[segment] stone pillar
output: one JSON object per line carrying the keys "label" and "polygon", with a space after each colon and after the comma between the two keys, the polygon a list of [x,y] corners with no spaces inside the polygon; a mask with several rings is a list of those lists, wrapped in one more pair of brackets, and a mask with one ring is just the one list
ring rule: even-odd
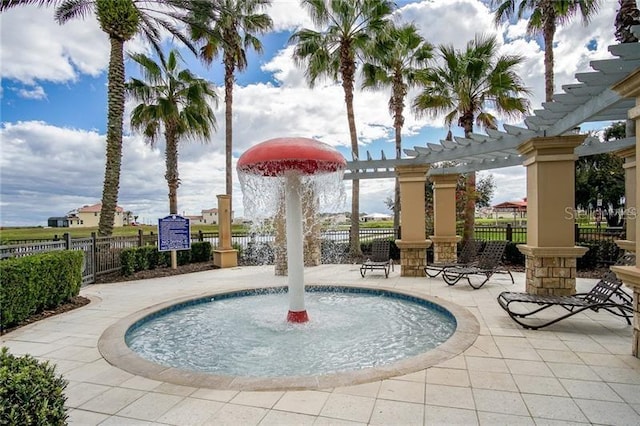
{"label": "stone pillar", "polygon": [[303,244],[304,254],[304,266],[317,266],[321,264],[321,224],[317,216],[319,207],[319,201],[312,185],[303,190],[302,201],[304,228],[304,240]]}
{"label": "stone pillar", "polygon": [[233,249],[231,243],[231,195],[217,195],[218,203],[219,233],[219,240],[218,247],[213,250],[213,255],[214,265],[221,268],[234,267],[238,265],[237,256],[237,250]]}
{"label": "stone pillar", "polygon": [[[636,258],[636,266],[613,266],[611,268],[616,274],[633,292],[633,306],[634,312],[633,327],[632,354],[640,359],[640,272],[639,263],[640,259]],[[634,120],[636,124],[635,128],[639,129],[638,122],[640,119],[640,70],[636,70],[619,83],[611,88],[624,97],[636,97],[636,106],[629,110],[628,115],[629,119]],[[638,173],[635,177],[635,200],[640,200],[640,186]],[[636,132],[635,138],[636,142],[635,151],[636,149],[635,157],[639,159],[640,153],[640,135]],[[635,236],[640,235],[640,220],[635,220]],[[635,252],[640,254],[640,239],[635,238]]]}
{"label": "stone pillar", "polygon": [[583,142],[585,135],[569,135],[563,136],[534,138],[520,145],[518,149],[524,158],[523,164],[527,170],[527,244],[517,246],[525,256],[526,282],[526,291],[531,294],[550,295],[568,295],[575,294],[576,258],[581,257],[588,248],[575,246],[574,216],[575,196],[575,147]]}
{"label": "stone pillar", "polygon": [[616,152],[616,154],[624,160],[623,167],[625,171],[625,207],[624,212],[625,226],[626,240],[619,240],[615,242],[620,248],[626,251],[635,251],[636,233],[636,217],[637,213],[636,202],[636,147],[631,147]]}
{"label": "stone pillar", "polygon": [[288,271],[287,264],[286,235],[285,208],[284,197],[280,197],[282,198],[274,219],[275,236],[274,247],[274,258],[275,276],[286,276]]}
{"label": "stone pillar", "polygon": [[426,250],[431,245],[431,241],[426,239],[425,212],[425,189],[426,175],[429,169],[429,165],[409,165],[396,167],[396,172],[400,186],[401,225],[402,231],[400,240],[395,241],[400,250],[401,276],[425,276],[424,268],[426,264]]}
{"label": "stone pillar", "polygon": [[456,191],[458,178],[458,174],[432,174],[430,177],[433,182],[434,216],[434,235],[429,237],[433,244],[434,248],[434,263],[448,263],[457,261],[457,244],[462,238],[456,235]]}

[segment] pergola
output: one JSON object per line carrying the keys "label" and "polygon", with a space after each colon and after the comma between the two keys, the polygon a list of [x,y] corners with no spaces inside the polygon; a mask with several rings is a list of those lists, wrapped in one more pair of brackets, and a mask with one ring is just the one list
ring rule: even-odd
{"label": "pergola", "polygon": [[[347,164],[345,179],[398,178],[400,183],[402,238],[396,241],[401,251],[401,276],[424,276],[427,247],[434,245],[434,262],[455,261],[456,245],[460,238],[456,235],[455,216],[455,190],[457,177],[461,173],[521,165],[526,168],[528,213],[527,244],[518,246],[526,260],[526,291],[533,294],[566,295],[575,293],[576,259],[586,253],[586,248],[575,246],[573,208],[575,204],[575,160],[580,156],[614,151],[624,159],[626,209],[633,213],[626,216],[627,240],[617,242],[622,249],[640,252],[640,241],[636,241],[640,221],[635,221],[635,210],[640,188],[635,166],[636,152],[640,147],[640,138],[635,133],[635,127],[628,126],[627,138],[606,142],[580,133],[580,126],[590,123],[630,119],[637,123],[640,118],[640,42],[608,46],[613,58],[591,61],[591,71],[575,74],[576,83],[562,85],[562,92],[554,95],[553,101],[543,103],[542,107],[524,120],[525,127],[505,125],[502,131],[488,129],[486,134],[472,133],[469,138],[458,137],[403,150],[407,157],[400,159],[374,159],[368,152],[365,161],[355,158]],[[640,266],[630,267],[614,267],[615,271],[634,292],[634,333],[633,354],[640,357]],[[425,238],[424,184],[429,175],[434,185],[434,235]],[[444,161],[454,161],[454,167],[433,167]],[[640,33],[640,27],[634,27],[635,33]]]}

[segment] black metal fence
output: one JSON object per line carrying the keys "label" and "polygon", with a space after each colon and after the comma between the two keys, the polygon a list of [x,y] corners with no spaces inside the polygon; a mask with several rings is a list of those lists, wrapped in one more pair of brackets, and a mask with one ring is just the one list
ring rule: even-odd
{"label": "black metal fence", "polygon": [[[99,237],[94,233],[88,238],[71,238],[69,234],[64,234],[63,238],[52,241],[33,240],[33,241],[23,240],[0,246],[0,259],[25,256],[56,250],[82,250],[85,255],[83,267],[83,284],[94,283],[97,277],[120,269],[120,253],[126,248],[157,244],[157,233],[144,234],[140,229],[138,235],[125,237]],[[232,234],[232,245],[239,250],[239,260],[241,264],[269,263],[273,261],[274,234],[244,232]],[[323,263],[341,263],[347,256],[350,237],[348,228],[321,231]],[[518,243],[526,243],[526,227],[508,225],[502,226],[476,226],[475,231],[475,238],[481,240],[491,240],[500,239]],[[589,243],[624,239],[625,233],[623,228],[581,228],[576,224],[575,233],[575,243]],[[362,228],[360,232],[360,242],[365,243],[378,238],[398,238],[398,233],[393,228]],[[209,241],[214,248],[218,246],[218,232],[199,232],[191,234],[191,241]],[[462,235],[462,229],[458,229],[458,234]]]}

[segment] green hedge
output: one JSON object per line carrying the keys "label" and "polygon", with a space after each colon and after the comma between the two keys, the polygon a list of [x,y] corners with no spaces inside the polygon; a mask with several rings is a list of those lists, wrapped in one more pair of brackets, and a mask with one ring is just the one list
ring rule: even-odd
{"label": "green hedge", "polygon": [[46,309],[53,308],[79,294],[82,280],[82,268],[84,257],[84,252],[65,250],[50,252],[18,258],[7,259],[0,262],[0,306],[2,307],[0,317],[0,327],[5,328],[16,324],[34,314]]}
{"label": "green hedge", "polygon": [[[157,267],[163,267],[170,266],[170,252],[161,252],[154,246],[145,246],[141,247],[129,248],[122,251],[120,256],[121,264],[121,271],[123,275],[128,276],[136,272],[144,270],[153,269]],[[191,263],[203,262],[212,260],[212,245],[208,242],[193,242],[190,250],[183,250],[177,251],[177,261],[178,265],[183,265]]]}
{"label": "green hedge", "polygon": [[63,392],[67,385],[67,381],[60,376],[55,374],[55,367],[47,362],[41,362],[29,355],[18,357],[11,355],[5,346],[0,352],[0,425],[66,425],[67,411],[64,406],[66,398]]}

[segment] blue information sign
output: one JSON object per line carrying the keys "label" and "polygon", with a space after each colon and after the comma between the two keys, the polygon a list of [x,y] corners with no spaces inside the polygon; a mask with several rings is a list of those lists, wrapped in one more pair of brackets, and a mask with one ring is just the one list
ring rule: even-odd
{"label": "blue information sign", "polygon": [[184,250],[188,250],[191,248],[190,239],[190,219],[177,215],[173,215],[158,219],[158,251]]}

